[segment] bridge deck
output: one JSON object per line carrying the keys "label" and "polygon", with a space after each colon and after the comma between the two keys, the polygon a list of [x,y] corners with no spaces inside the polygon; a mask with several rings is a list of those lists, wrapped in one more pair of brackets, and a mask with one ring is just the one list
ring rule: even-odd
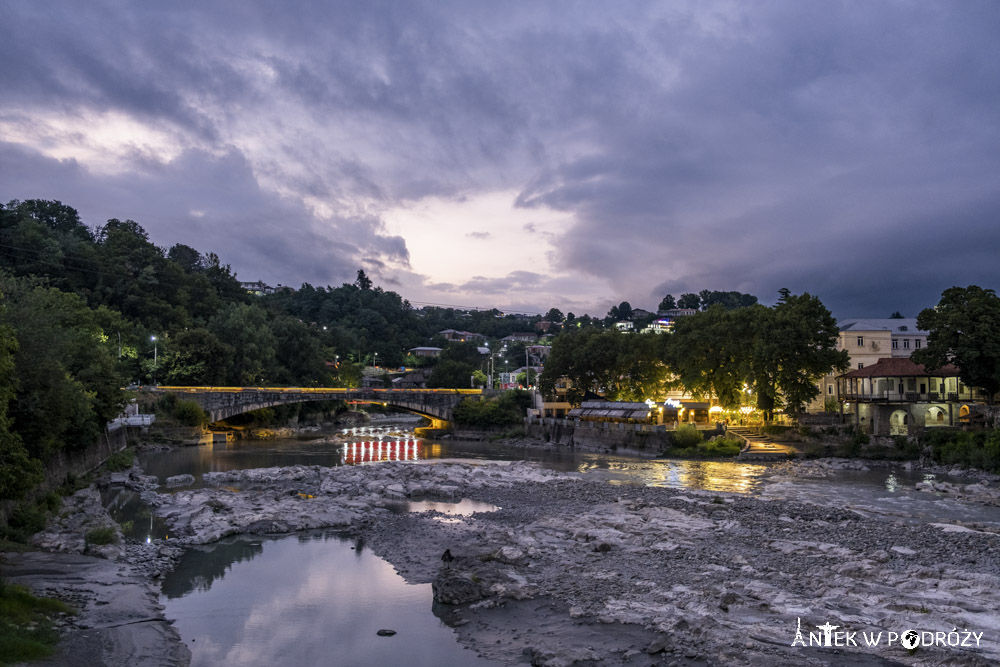
{"label": "bridge deck", "polygon": [[345,394],[363,392],[382,393],[392,395],[419,394],[442,394],[479,395],[483,394],[483,389],[455,389],[447,388],[425,389],[367,388],[336,388],[314,387],[226,387],[204,386],[173,386],[159,385],[151,390],[190,393],[233,393],[256,392],[334,394]]}

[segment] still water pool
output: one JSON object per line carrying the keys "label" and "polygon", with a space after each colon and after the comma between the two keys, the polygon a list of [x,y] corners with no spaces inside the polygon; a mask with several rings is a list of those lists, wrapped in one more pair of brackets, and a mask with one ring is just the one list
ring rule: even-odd
{"label": "still water pool", "polygon": [[[264,539],[227,539],[212,545],[189,550],[176,569],[163,581],[161,601],[193,656],[192,666],[357,665],[399,665],[437,667],[444,665],[496,665],[457,644],[454,631],[439,618],[429,584],[408,585],[387,562],[368,551],[362,543],[331,533]],[[382,628],[396,631],[394,636],[380,637],[375,633]]]}

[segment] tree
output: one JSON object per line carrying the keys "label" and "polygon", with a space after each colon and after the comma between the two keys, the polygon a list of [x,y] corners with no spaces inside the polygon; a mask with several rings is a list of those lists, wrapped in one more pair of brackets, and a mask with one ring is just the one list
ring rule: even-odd
{"label": "tree", "polygon": [[677,318],[673,335],[665,338],[663,357],[678,383],[696,396],[708,397],[714,394],[724,408],[734,409],[740,406],[752,342],[734,332],[746,333],[749,320],[749,312],[729,312],[719,306],[690,317]]}
{"label": "tree", "polygon": [[1000,300],[993,289],[986,289],[973,285],[965,288],[953,287],[944,291],[936,308],[922,310],[917,319],[918,328],[929,332],[927,347],[914,352],[910,359],[933,371],[949,363],[958,366],[961,379],[965,384],[985,390],[991,402],[1000,388]]}
{"label": "tree", "polygon": [[555,308],[551,308],[544,317],[545,320],[555,323],[561,323],[564,319],[563,313],[559,309]]}
{"label": "tree", "polygon": [[307,326],[296,319],[288,317],[277,318],[271,325],[276,339],[276,359],[277,365],[275,381],[279,384],[303,386],[312,386],[329,384],[330,376],[325,367],[325,357],[319,340]]}
{"label": "tree", "polygon": [[195,249],[189,246],[182,244],[176,244],[170,248],[167,254],[167,258],[176,263],[187,273],[193,273],[202,268],[202,258],[200,253]]}
{"label": "tree", "polygon": [[765,334],[766,340],[758,340],[755,348],[771,351],[769,363],[773,364],[775,385],[787,410],[797,412],[807,403],[817,396],[819,392],[817,381],[833,369],[844,370],[848,369],[849,355],[847,350],[836,350],[839,331],[833,316],[817,297],[804,293],[800,295],[783,295],[779,302],[772,310],[773,315]]}
{"label": "tree", "polygon": [[630,320],[632,317],[632,308],[629,302],[623,301],[617,306],[613,306],[608,312],[606,319],[613,321],[619,321]]}
{"label": "tree", "polygon": [[453,360],[444,360],[435,365],[427,381],[427,388],[464,388],[470,386],[470,379],[478,368]]}
{"label": "tree", "polygon": [[662,395],[666,378],[666,368],[661,360],[656,336],[637,336],[622,333],[614,329],[583,328],[566,331],[556,338],[540,380],[541,391],[546,395],[554,395],[556,382],[564,376],[572,382],[566,398],[572,403],[579,402],[587,391],[600,393],[613,400],[641,400]]}
{"label": "tree", "polygon": [[273,373],[275,367],[276,339],[268,324],[266,311],[255,305],[230,303],[219,311],[209,324],[208,329],[220,340],[233,348],[233,362],[227,373],[227,382],[237,386],[249,386],[265,383],[269,376],[274,381]]}
{"label": "tree", "polygon": [[[17,348],[17,342],[13,329],[8,326],[0,326],[0,499],[17,500],[42,480],[42,466],[38,460],[31,459],[19,435],[12,431],[12,422],[8,415],[8,407],[16,395],[17,383],[13,355]],[[3,312],[2,294],[0,295],[0,318]]]}
{"label": "tree", "polygon": [[15,429],[31,456],[43,460],[58,449],[87,447],[94,443],[107,423],[120,413],[125,400],[110,340],[97,324],[94,314],[78,296],[38,285],[26,279],[6,279],[0,288],[8,297],[0,326],[5,324],[12,329],[17,340],[17,353],[14,358],[17,391],[9,412]]}
{"label": "tree", "polygon": [[700,304],[701,310],[706,310],[714,305],[719,305],[728,310],[749,307],[757,304],[758,300],[756,296],[735,291],[728,291],[724,292],[718,291],[703,290],[699,294]]}
{"label": "tree", "polygon": [[898,311],[894,311],[889,317],[889,319],[904,319],[904,316]]}
{"label": "tree", "polygon": [[229,366],[232,362],[234,352],[232,348],[222,343],[216,335],[204,328],[197,328],[179,332],[170,342],[170,350],[162,355],[161,374],[167,384],[174,385],[219,385],[225,383]]}
{"label": "tree", "polygon": [[671,310],[677,308],[677,304],[672,294],[668,294],[663,297],[658,307],[658,310]]}
{"label": "tree", "polygon": [[357,275],[354,285],[363,291],[371,290],[373,282],[367,277],[364,271],[359,269]]}
{"label": "tree", "polygon": [[690,293],[686,293],[681,295],[677,303],[678,307],[684,309],[698,309],[700,306],[700,297],[696,294]]}
{"label": "tree", "polygon": [[735,408],[741,404],[747,386],[756,405],[769,420],[775,408],[783,406],[794,412],[818,394],[817,380],[834,368],[847,368],[847,352],[835,350],[838,332],[834,318],[817,298],[807,294],[796,296],[783,289],[778,303],[773,309],[759,305],[729,310],[719,303],[693,316],[679,319],[665,346],[664,359],[683,386],[697,395],[706,396],[714,393],[724,407]]}

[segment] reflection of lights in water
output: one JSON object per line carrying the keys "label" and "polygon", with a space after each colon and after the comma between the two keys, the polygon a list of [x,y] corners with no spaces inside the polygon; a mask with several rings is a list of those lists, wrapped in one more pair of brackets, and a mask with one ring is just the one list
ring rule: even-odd
{"label": "reflection of lights in water", "polygon": [[419,460],[423,458],[421,454],[421,442],[414,440],[408,440],[392,442],[384,442],[380,440],[376,441],[345,443],[341,446],[341,455],[340,460],[341,464],[352,464],[368,462],[407,460]]}
{"label": "reflection of lights in water", "polygon": [[[723,492],[746,493],[753,491],[759,485],[761,476],[767,469],[765,465],[739,464],[731,462],[687,461],[658,461],[639,466],[628,463],[609,466],[610,470],[623,470],[629,473],[629,481],[642,483],[649,486],[676,488],[687,488]],[[580,472],[594,468],[581,465]]]}
{"label": "reflection of lights in water", "polygon": [[886,489],[890,492],[895,492],[899,486],[899,482],[897,478],[894,473],[890,473],[888,477],[885,482]]}

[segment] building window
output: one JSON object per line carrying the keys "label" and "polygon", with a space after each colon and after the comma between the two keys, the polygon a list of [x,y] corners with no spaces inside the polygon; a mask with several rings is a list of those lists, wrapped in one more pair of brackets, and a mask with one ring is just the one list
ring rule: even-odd
{"label": "building window", "polygon": [[910,339],[904,339],[903,341],[903,345],[904,349],[909,349],[910,347]]}
{"label": "building window", "polygon": [[858,369],[862,369],[864,368],[864,364],[863,362],[859,362],[858,365]]}
{"label": "building window", "polygon": [[834,389],[833,385],[828,385],[828,394],[832,395],[833,393],[833,389]]}
{"label": "building window", "polygon": [[898,349],[898,340],[894,339],[891,341],[891,345],[892,349]]}
{"label": "building window", "polygon": [[919,339],[915,339],[914,344],[914,348],[916,349],[920,349],[923,342]]}
{"label": "building window", "polygon": [[863,347],[864,345],[864,337],[862,336],[858,336],[857,339],[857,346],[859,347]]}

